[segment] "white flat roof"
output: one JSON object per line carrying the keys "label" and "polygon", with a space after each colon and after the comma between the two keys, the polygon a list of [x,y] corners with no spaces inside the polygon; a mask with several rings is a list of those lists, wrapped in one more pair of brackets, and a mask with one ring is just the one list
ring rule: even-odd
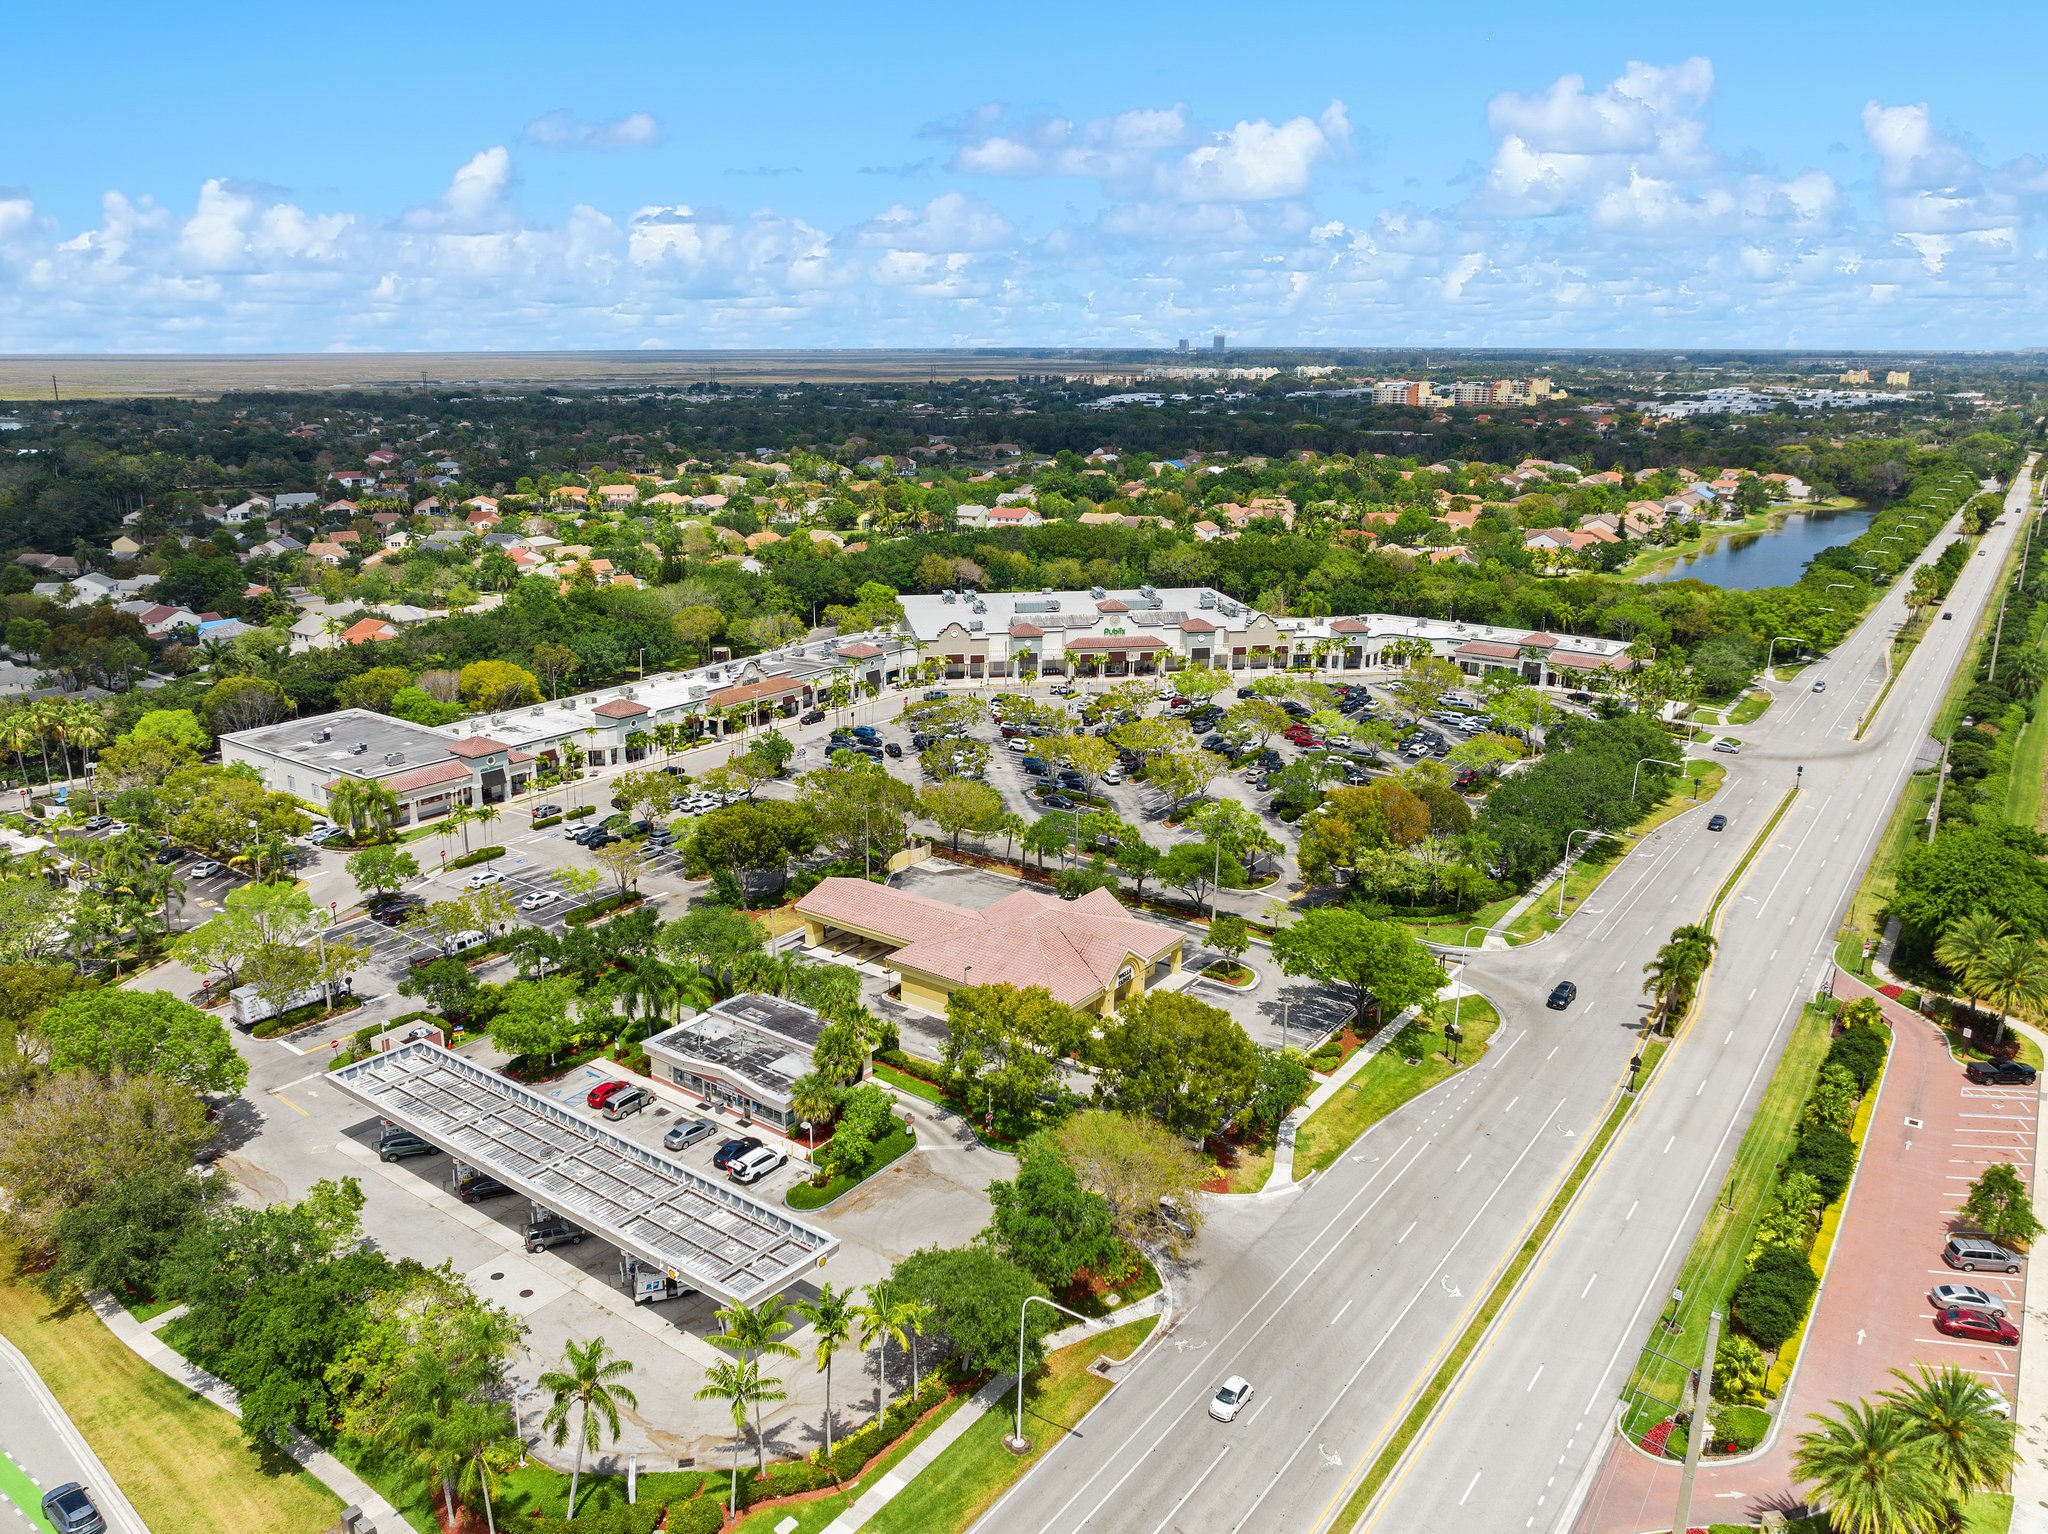
{"label": "white flat roof", "polygon": [[580,1118],[561,1105],[433,1043],[421,1040],[332,1072],[335,1084],[377,1113],[636,1257],[658,1265],[708,1296],[751,1304],[780,1292],[837,1251],[838,1240],[741,1191]]}

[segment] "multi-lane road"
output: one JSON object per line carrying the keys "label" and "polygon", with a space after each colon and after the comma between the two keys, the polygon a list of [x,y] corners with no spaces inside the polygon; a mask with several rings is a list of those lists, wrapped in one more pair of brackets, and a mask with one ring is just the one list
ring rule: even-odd
{"label": "multi-lane road", "polygon": [[[2010,515],[1984,539],[1946,605],[1955,620],[1934,622],[1863,740],[1853,736],[1884,686],[1884,659],[1910,577],[1903,578],[1832,656],[1775,688],[1776,704],[1744,737],[1720,794],[1653,832],[1556,936],[1525,948],[1475,953],[1463,976],[1500,1005],[1505,1022],[1486,1061],[1381,1123],[1323,1175],[1286,1193],[1217,1202],[1180,1295],[1180,1319],[1075,1435],[1061,1443],[978,1526],[1002,1534],[1326,1529],[1622,1088],[1643,1016],[1642,969],[1673,928],[1698,919],[1788,790],[1799,793],[1721,917],[1721,946],[1701,1009],[1654,1079],[1598,1174],[1369,1521],[1377,1529],[1557,1527],[1604,1442],[1603,1426],[1617,1386],[1778,1053],[1798,1004],[1821,980],[1841,912],[1922,746],[1944,685],[1961,658],[2020,520]],[[1248,1376],[1259,1393],[1232,1425],[1209,1420],[1206,1401],[1229,1374]],[[1547,1011],[1543,997],[1562,978],[1580,986],[1569,1011]],[[1729,816],[1725,833],[1706,830],[1712,812]],[[2024,505],[2025,475],[2009,504]]]}

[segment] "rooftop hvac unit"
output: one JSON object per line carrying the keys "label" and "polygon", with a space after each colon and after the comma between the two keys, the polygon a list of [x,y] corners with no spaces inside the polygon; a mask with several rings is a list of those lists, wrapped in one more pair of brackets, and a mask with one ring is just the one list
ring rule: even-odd
{"label": "rooftop hvac unit", "polygon": [[1051,612],[1059,612],[1061,609],[1061,601],[1057,598],[1052,598],[1047,603],[1047,610]]}
{"label": "rooftop hvac unit", "polygon": [[942,602],[947,605],[951,605],[956,601],[955,594],[951,589],[941,592]]}
{"label": "rooftop hvac unit", "polygon": [[970,620],[969,627],[970,632],[978,633],[984,631],[985,625],[983,621],[979,619]]}
{"label": "rooftop hvac unit", "polygon": [[1198,606],[1203,609],[1214,609],[1217,604],[1214,591],[1203,590],[1198,597]]}
{"label": "rooftop hvac unit", "polygon": [[403,752],[386,752],[383,759],[385,765],[389,766],[402,764],[404,760]]}
{"label": "rooftop hvac unit", "polygon": [[1090,597],[1096,600],[1102,600],[1106,594],[1105,589],[1098,585],[1090,587]]}
{"label": "rooftop hvac unit", "polygon": [[635,688],[628,687],[623,690],[622,695],[625,698],[630,700],[638,698]]}
{"label": "rooftop hvac unit", "polygon": [[1156,596],[1156,589],[1152,586],[1148,584],[1143,584],[1139,589],[1141,594],[1149,598]]}
{"label": "rooftop hvac unit", "polygon": [[317,733],[315,739],[315,743],[325,743],[331,740],[332,736],[332,729],[327,727],[321,727]]}
{"label": "rooftop hvac unit", "polygon": [[349,748],[349,754],[354,755],[361,755],[366,753],[368,748],[366,742],[355,742]]}

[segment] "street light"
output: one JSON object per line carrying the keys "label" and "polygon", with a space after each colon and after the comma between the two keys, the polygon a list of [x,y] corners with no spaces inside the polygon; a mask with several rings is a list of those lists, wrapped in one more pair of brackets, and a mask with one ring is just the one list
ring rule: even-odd
{"label": "street light", "polygon": [[1592,837],[1604,835],[1602,831],[1590,827],[1569,832],[1566,839],[1564,854],[1564,868],[1560,875],[1559,888],[1558,919],[1562,919],[1564,915],[1565,892],[1568,881],[1569,866],[1571,858],[1571,837],[1582,835]]}
{"label": "street light", "polygon": [[[1462,933],[1460,947],[1463,948],[1468,946],[1464,939],[1468,938],[1475,931],[1486,933],[1508,930],[1504,927],[1481,924],[1472,924]],[[1460,988],[1454,996],[1454,1012],[1452,1026],[1455,1030],[1459,1025],[1463,991],[1461,981]],[[1460,971],[1469,966],[1470,960],[1469,956],[1460,960]]]}
{"label": "street light", "polygon": [[1632,780],[1631,802],[1634,801],[1640,780],[1640,770],[1643,765],[1655,764],[1672,766],[1683,774],[1685,770],[1684,763],[1650,757],[1646,757],[1638,760]]}
{"label": "street light", "polygon": [[807,1119],[800,1121],[800,1126],[806,1130],[808,1134],[810,1159],[815,1163],[815,1133],[812,1121]]}
{"label": "street light", "polygon": [[1804,648],[1806,642],[1801,638],[1794,636],[1776,636],[1770,642],[1767,652],[1766,672],[1767,676],[1774,664],[1775,645],[1779,642],[1789,642]]}
{"label": "street light", "polygon": [[1024,1319],[1030,1304],[1038,1303],[1059,1311],[1085,1324],[1092,1324],[1089,1318],[1043,1297],[1032,1295],[1026,1297],[1020,1306],[1017,1381],[1016,1424],[1014,1433],[1005,1437],[1003,1445],[1014,1454],[1028,1453],[1031,1445],[1022,1432],[1022,1397],[1025,1373],[1024,1366],[1024,1348],[1025,1344]]}

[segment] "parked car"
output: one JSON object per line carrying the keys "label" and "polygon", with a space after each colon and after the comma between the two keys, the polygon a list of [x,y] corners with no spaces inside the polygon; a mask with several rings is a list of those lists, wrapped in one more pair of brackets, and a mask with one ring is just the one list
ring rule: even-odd
{"label": "parked car", "polygon": [[1716,752],[1726,754],[1739,754],[1740,748],[1739,743],[1731,739],[1724,738],[1716,741],[1712,748]]}
{"label": "parked car", "polygon": [[394,929],[403,924],[413,912],[423,907],[425,903],[421,896],[407,894],[392,897],[373,906],[369,912],[371,919],[380,925]]}
{"label": "parked car", "polygon": [[487,868],[471,873],[465,881],[467,889],[475,891],[497,884],[505,882],[505,876],[502,872]]}
{"label": "parked car", "polygon": [[712,1165],[719,1170],[725,1170],[741,1157],[762,1146],[763,1142],[759,1137],[748,1136],[731,1139],[725,1142],[714,1156]]}
{"label": "parked car", "polygon": [[2007,1316],[1960,1307],[1950,1307],[1936,1312],[1934,1323],[1937,1329],[1947,1335],[1964,1337],[2003,1346],[2015,1345],[2019,1339],[2019,1330]]}
{"label": "parked car", "polygon": [[412,1157],[439,1154],[439,1148],[415,1134],[396,1125],[386,1125],[380,1132],[377,1144],[379,1159],[387,1163]]}
{"label": "parked car", "polygon": [[601,1082],[586,1094],[586,1107],[606,1112],[615,1101],[630,1093],[642,1091],[637,1086],[624,1080],[612,1079]]}
{"label": "parked car", "polygon": [[44,1517],[59,1534],[99,1534],[108,1527],[86,1488],[79,1483],[66,1482],[45,1493],[41,1502]]}
{"label": "parked car", "polygon": [[806,725],[823,722],[826,716],[824,709],[815,707],[801,714],[799,722]]}
{"label": "parked car", "polygon": [[532,1253],[563,1244],[579,1245],[587,1233],[579,1226],[562,1215],[536,1210],[527,1228],[525,1239],[525,1251]]}
{"label": "parked car", "polygon": [[1720,832],[1726,829],[1728,823],[1726,815],[1718,813],[1710,817],[1706,828],[1711,832]]}
{"label": "parked car", "polygon": [[681,1151],[708,1138],[717,1132],[717,1126],[708,1120],[699,1118],[682,1121],[670,1127],[663,1137],[663,1147],[670,1151]]}
{"label": "parked car", "polygon": [[472,1203],[512,1194],[514,1190],[490,1175],[473,1169],[466,1169],[453,1183],[452,1190],[458,1199]]}
{"label": "parked car", "polygon": [[1056,810],[1071,810],[1077,807],[1076,802],[1063,794],[1052,790],[1048,787],[1041,788],[1041,802],[1045,808]]}
{"label": "parked car", "polygon": [[733,1181],[742,1184],[753,1184],[788,1162],[787,1153],[763,1144],[728,1163],[727,1174]]}
{"label": "parked car", "polygon": [[114,824],[112,818],[102,814],[96,814],[88,817],[83,823],[83,829],[89,832],[105,829]]}
{"label": "parked car", "polygon": [[1560,981],[1553,989],[1546,1002],[1547,1007],[1554,1010],[1565,1010],[1573,1003],[1577,994],[1576,983],[1568,981]]}
{"label": "parked car", "polygon": [[1009,751],[1019,754],[1026,754],[1032,751],[1032,744],[1029,738],[1021,735],[1011,736],[1007,730],[1005,734],[1010,737],[1007,742]]}
{"label": "parked car", "polygon": [[562,898],[558,891],[550,889],[538,889],[529,893],[522,898],[519,903],[522,910],[530,911],[543,910],[559,902]]}
{"label": "parked car", "polygon": [[536,820],[556,816],[560,816],[563,812],[563,807],[557,804],[549,803],[544,803],[534,807],[531,812],[531,818]]}
{"label": "parked car", "polygon": [[2003,1316],[2007,1310],[2006,1301],[1974,1285],[1955,1283],[1944,1283],[1934,1286],[1929,1293],[1929,1299],[1938,1310],[1958,1307]]}
{"label": "parked car", "polygon": [[1254,1387],[1242,1376],[1233,1375],[1224,1382],[1209,1405],[1208,1412],[1213,1419],[1226,1423],[1233,1421],[1254,1393]]}
{"label": "parked car", "polygon": [[882,749],[887,757],[893,759],[902,759],[903,751],[899,743],[892,741],[886,743]]}
{"label": "parked car", "polygon": [[2019,1256],[1987,1238],[1979,1236],[1955,1236],[1948,1239],[1943,1251],[1944,1261],[1950,1266],[1968,1272],[1990,1270],[2016,1274],[2021,1266]]}
{"label": "parked car", "polygon": [[218,876],[222,871],[221,864],[210,859],[201,859],[186,870],[189,877],[199,879],[208,879]]}
{"label": "parked car", "polygon": [[2036,1068],[2018,1060],[1970,1061],[1966,1066],[1966,1078],[1973,1083],[2007,1085],[2033,1085],[2037,1078]]}

